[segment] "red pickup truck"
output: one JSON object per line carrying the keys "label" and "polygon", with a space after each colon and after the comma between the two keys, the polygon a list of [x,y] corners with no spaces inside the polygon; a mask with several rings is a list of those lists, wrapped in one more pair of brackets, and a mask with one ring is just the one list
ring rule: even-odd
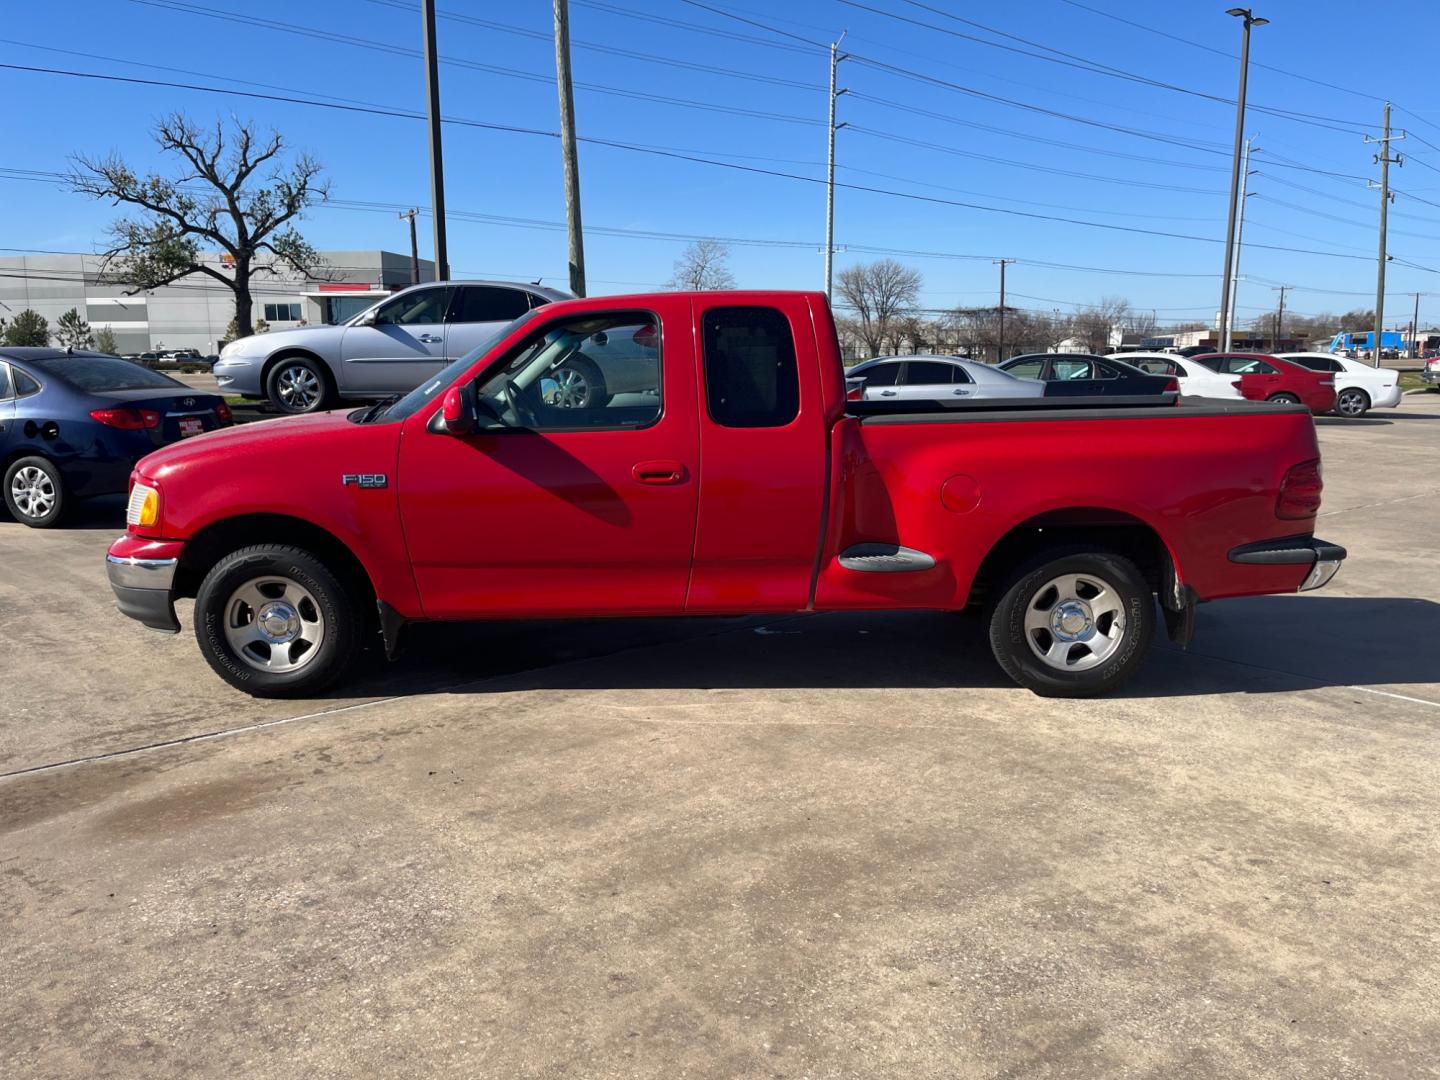
{"label": "red pickup truck", "polygon": [[538,307],[404,397],[389,404],[264,422],[207,434],[143,458],[134,471],[125,534],[110,547],[106,566],[121,611],[158,630],[179,631],[174,599],[195,596],[196,637],[208,663],[229,683],[256,696],[307,696],[344,675],[367,644],[394,655],[408,623],[424,620],[697,615],[983,607],[994,656],[1014,680],[1043,695],[1084,696],[1111,690],[1136,670],[1162,617],[1173,639],[1188,644],[1198,601],[1319,587],[1332,576],[1346,552],[1311,537],[1322,484],[1314,425],[1303,407],[1166,398],[850,403],[826,297],[818,293],[708,292],[592,298]]}

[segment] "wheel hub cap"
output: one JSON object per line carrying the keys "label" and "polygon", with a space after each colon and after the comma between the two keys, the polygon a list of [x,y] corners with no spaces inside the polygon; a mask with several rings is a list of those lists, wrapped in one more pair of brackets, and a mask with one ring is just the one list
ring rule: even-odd
{"label": "wheel hub cap", "polygon": [[288,643],[297,637],[300,629],[300,620],[298,612],[289,604],[282,601],[274,601],[261,608],[257,617],[257,625],[264,638],[274,644]]}
{"label": "wheel hub cap", "polygon": [[1069,641],[1082,641],[1094,635],[1094,621],[1089,606],[1083,600],[1073,599],[1058,604],[1050,614],[1051,631],[1056,637]]}

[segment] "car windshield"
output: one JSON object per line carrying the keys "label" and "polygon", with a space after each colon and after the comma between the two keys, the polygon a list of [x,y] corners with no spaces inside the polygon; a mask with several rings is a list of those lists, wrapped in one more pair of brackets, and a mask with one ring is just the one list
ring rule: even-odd
{"label": "car windshield", "polygon": [[77,355],[44,358],[28,361],[33,367],[81,390],[94,393],[128,390],[154,389],[171,391],[184,386],[168,377],[121,358],[102,356]]}
{"label": "car windshield", "polygon": [[446,367],[434,377],[414,389],[384,410],[377,418],[387,421],[403,420],[411,416],[431,400],[443,389],[450,385],[479,358],[491,350],[517,327],[529,321],[535,317],[539,309],[533,309],[512,322],[498,329],[475,348]]}

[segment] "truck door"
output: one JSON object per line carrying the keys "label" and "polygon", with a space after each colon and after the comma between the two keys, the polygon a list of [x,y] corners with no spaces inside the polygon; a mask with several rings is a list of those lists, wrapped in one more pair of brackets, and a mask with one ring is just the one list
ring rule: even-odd
{"label": "truck door", "polygon": [[[499,355],[478,359],[468,378],[481,404],[481,427],[461,437],[438,430],[426,408],[408,420],[401,441],[399,476],[401,518],[423,608],[432,617],[538,616],[679,614],[683,609],[694,541],[699,465],[692,326],[688,298],[648,298],[644,309],[596,306],[582,314],[546,316],[544,307],[521,324]],[[578,368],[597,374],[607,391],[576,399],[557,394],[555,372]]]}
{"label": "truck door", "polygon": [[826,472],[826,424],[815,336],[805,298],[764,296],[748,303],[745,294],[720,292],[693,299],[699,354],[701,473],[694,567],[686,607],[693,612],[799,611],[807,606],[823,515]]}

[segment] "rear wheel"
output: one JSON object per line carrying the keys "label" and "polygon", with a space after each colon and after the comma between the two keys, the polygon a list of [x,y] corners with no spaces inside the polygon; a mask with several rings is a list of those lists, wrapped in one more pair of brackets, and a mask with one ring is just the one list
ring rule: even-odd
{"label": "rear wheel", "polygon": [[1014,681],[1044,697],[1086,697],[1104,694],[1126,682],[1141,665],[1156,628],[1155,600],[1135,563],[1114,553],[1094,551],[1045,556],[1016,571],[996,602],[989,617],[990,645],[999,665]]}
{"label": "rear wheel", "polygon": [[1362,390],[1355,388],[1348,388],[1341,391],[1337,397],[1335,408],[1335,412],[1340,415],[1351,418],[1356,418],[1364,415],[1372,405],[1368,395]]}
{"label": "rear wheel", "polygon": [[7,509],[21,523],[34,528],[47,528],[59,524],[66,510],[66,497],[62,478],[58,468],[50,460],[37,456],[29,456],[13,462],[4,474],[4,493]]}
{"label": "rear wheel", "polygon": [[320,559],[305,550],[285,545],[259,545],[234,551],[217,562],[200,584],[195,605],[195,633],[203,655],[217,674],[233,686],[257,697],[296,697],[314,695],[347,673],[360,647],[361,614],[340,580]]}
{"label": "rear wheel", "polygon": [[1270,396],[1267,400],[1272,403],[1283,404],[1299,404],[1300,400],[1298,396],[1292,393],[1286,392],[1282,392]]}
{"label": "rear wheel", "polygon": [[329,374],[319,362],[305,357],[289,357],[278,361],[270,371],[266,386],[269,400],[283,412],[294,414],[317,412],[329,407],[334,395]]}
{"label": "rear wheel", "polygon": [[581,357],[566,363],[549,375],[543,388],[543,397],[547,405],[560,408],[598,408],[608,403],[610,396],[603,376],[597,366]]}

